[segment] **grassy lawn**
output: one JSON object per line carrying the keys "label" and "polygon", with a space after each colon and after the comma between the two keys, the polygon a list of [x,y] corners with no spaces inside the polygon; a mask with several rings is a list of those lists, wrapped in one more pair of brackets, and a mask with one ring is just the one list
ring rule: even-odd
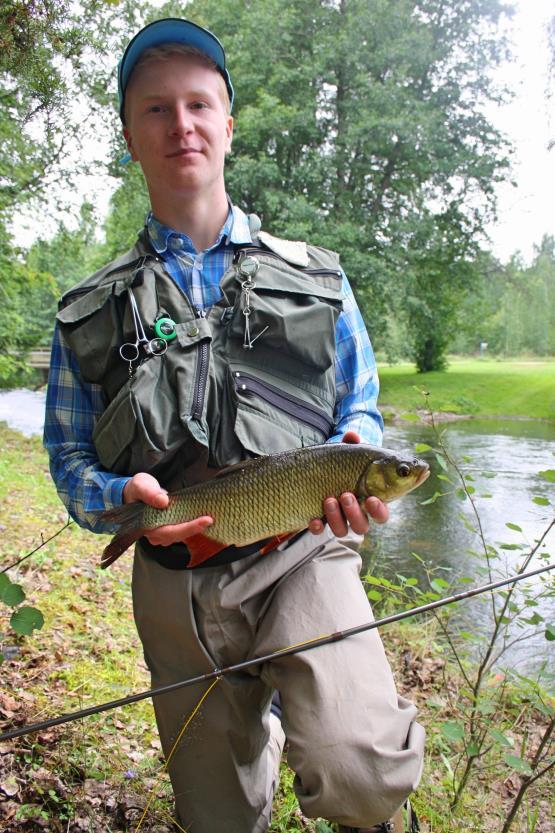
{"label": "grassy lawn", "polygon": [[380,365],[381,391],[380,402],[385,415],[390,408],[399,411],[412,411],[426,407],[421,391],[430,393],[429,403],[434,411],[446,411],[477,416],[524,417],[555,420],[555,360],[529,360],[498,361],[491,359],[451,359],[446,371],[421,374],[411,364]]}

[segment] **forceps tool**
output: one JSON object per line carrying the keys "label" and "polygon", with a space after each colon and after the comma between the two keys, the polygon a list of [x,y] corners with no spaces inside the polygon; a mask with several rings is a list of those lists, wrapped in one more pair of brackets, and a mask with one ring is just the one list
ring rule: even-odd
{"label": "forceps tool", "polygon": [[131,309],[136,338],[135,342],[124,342],[119,349],[120,357],[129,363],[129,374],[132,375],[135,369],[133,364],[139,360],[141,349],[148,355],[155,356],[161,356],[166,352],[168,345],[167,339],[156,337],[149,340],[146,336],[136,300],[133,291],[130,287],[128,290],[130,307]]}

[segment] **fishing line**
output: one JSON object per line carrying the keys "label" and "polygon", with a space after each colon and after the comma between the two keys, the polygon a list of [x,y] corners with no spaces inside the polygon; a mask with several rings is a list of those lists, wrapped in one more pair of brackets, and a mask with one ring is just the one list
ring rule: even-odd
{"label": "fishing line", "polygon": [[202,682],[206,682],[267,662],[342,640],[350,636],[400,621],[425,612],[513,584],[555,569],[555,563],[493,582],[416,607],[363,624],[311,639],[300,644],[279,650],[273,653],[248,660],[222,668],[216,668],[211,672],[105,703],[67,714],[38,723],[29,724],[0,735],[0,742],[19,737],[69,722],[167,693]]}
{"label": "fishing line", "polygon": [[[138,833],[148,812],[153,799],[161,777],[167,770],[183,736],[187,728],[198,712],[205,700],[212,690],[221,681],[221,675],[213,680],[211,684],[202,695],[183,725],[169,753],[163,766],[160,771],[152,788],[142,815],[139,821],[134,833]],[[180,831],[183,828],[179,827]]]}

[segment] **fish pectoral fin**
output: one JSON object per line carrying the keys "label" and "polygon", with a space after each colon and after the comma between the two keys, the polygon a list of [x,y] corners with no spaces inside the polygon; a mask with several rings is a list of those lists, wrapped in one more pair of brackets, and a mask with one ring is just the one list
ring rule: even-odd
{"label": "fish pectoral fin", "polygon": [[186,538],[186,544],[190,557],[187,568],[193,568],[198,566],[224,549],[229,545],[212,539],[200,534]]}

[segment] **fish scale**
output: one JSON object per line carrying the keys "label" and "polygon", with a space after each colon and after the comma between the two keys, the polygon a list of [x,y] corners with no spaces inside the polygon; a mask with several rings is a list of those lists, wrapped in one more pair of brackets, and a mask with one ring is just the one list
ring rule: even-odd
{"label": "fish scale", "polygon": [[153,528],[164,523],[180,523],[205,515],[212,515],[215,523],[204,532],[207,538],[241,546],[271,535],[284,533],[304,528],[311,519],[322,516],[322,502],[325,497],[338,496],[346,491],[354,492],[366,468],[383,455],[383,450],[363,445],[338,444],[336,453],[330,454],[331,444],[306,448],[307,453],[291,452],[255,459],[231,468],[228,472],[204,483],[181,490],[173,495],[168,510],[146,509],[144,515],[144,528]]}
{"label": "fish scale", "polygon": [[[135,541],[149,530],[162,525],[182,523],[206,515],[212,516],[214,523],[203,531],[203,538],[221,544],[221,548],[233,545],[240,547],[265,539],[304,529],[312,519],[322,516],[324,498],[334,496],[338,497],[344,492],[353,492],[360,501],[371,494],[388,502],[413,489],[427,478],[429,471],[427,463],[410,456],[365,444],[329,443],[256,458],[226,469],[212,479],[186,488],[171,494],[168,508],[161,510],[139,504],[128,504],[106,514],[107,519],[120,524],[120,530],[104,552],[102,563],[106,567]],[[191,544],[188,539],[187,546],[192,554]]]}

